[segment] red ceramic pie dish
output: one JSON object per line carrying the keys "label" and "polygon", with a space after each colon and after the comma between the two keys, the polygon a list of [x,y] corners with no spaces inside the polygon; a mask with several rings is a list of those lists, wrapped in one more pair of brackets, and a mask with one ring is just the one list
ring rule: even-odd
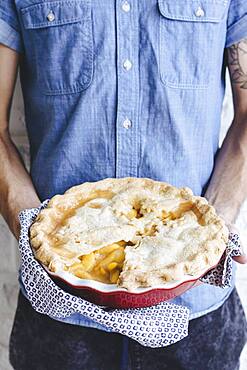
{"label": "red ceramic pie dish", "polygon": [[217,264],[200,273],[198,276],[187,276],[182,280],[169,282],[161,286],[145,288],[139,288],[129,292],[127,289],[119,287],[115,284],[106,284],[92,280],[81,279],[65,271],[54,273],[50,272],[45,268],[57,285],[61,287],[65,291],[85,299],[91,302],[102,306],[106,306],[114,308],[141,308],[156,305],[163,301],[166,301],[176,297],[182,294],[189,289],[201,284],[200,278],[217,265]]}

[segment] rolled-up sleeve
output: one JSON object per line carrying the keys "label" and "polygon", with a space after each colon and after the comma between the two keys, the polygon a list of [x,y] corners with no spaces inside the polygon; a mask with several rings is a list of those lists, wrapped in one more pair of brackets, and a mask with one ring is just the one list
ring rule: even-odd
{"label": "rolled-up sleeve", "polygon": [[230,3],[228,15],[227,25],[226,48],[227,48],[236,43],[247,37],[247,0],[230,0]]}
{"label": "rolled-up sleeve", "polygon": [[14,2],[13,0],[5,0],[0,2],[0,44],[7,46],[16,51],[21,53],[23,50],[23,46],[18,17]]}

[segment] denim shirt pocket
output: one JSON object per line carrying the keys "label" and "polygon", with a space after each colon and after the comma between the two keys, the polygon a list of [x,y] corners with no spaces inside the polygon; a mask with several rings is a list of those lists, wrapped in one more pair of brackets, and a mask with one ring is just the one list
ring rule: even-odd
{"label": "denim shirt pocket", "polygon": [[70,94],[85,90],[91,84],[93,73],[93,41],[91,11],[91,0],[61,0],[59,1],[49,1],[31,5],[25,8],[21,9],[21,17],[24,29],[24,41],[28,62],[37,82],[39,89],[46,95]]}
{"label": "denim shirt pocket", "polygon": [[207,88],[211,80],[212,62],[214,58],[214,51],[217,46],[217,38],[227,14],[228,4],[228,0],[158,0],[158,7],[160,15],[159,32],[159,71],[162,82],[166,85],[175,88]]}

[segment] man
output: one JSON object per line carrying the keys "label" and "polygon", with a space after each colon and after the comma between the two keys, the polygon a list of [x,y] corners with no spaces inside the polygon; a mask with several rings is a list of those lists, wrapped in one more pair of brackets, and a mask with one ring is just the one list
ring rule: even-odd
{"label": "man", "polygon": [[[107,177],[138,176],[167,181],[177,186],[190,186],[195,194],[204,194],[230,226],[235,220],[241,204],[247,195],[247,129],[247,4],[245,0],[194,1],[170,0],[63,0],[59,1],[33,0],[0,0],[0,136],[0,210],[17,239],[19,234],[18,212],[23,209],[37,206],[43,200],[85,181],[94,181]],[[238,368],[240,354],[246,340],[246,319],[233,282],[232,287],[226,290],[206,285],[202,285],[187,292],[173,301],[191,308],[189,337],[165,349],[148,349],[117,334],[106,333],[104,328],[80,315],[71,316],[62,323],[35,312],[25,297],[25,291],[22,285],[10,343],[10,361],[15,369],[35,370],[56,369],[139,369],[234,370]],[[10,106],[18,65],[20,69],[31,155],[31,170],[28,174],[10,137],[8,127]],[[219,132],[226,62],[230,71],[234,98],[235,116],[222,146],[218,151]],[[237,262],[246,263],[246,257],[241,256]]]}

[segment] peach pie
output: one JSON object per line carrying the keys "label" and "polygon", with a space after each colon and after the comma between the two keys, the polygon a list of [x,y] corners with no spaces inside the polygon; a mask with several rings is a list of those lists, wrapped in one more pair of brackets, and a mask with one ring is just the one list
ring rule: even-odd
{"label": "peach pie", "polygon": [[56,195],[49,202],[48,206],[41,211],[30,229],[30,239],[36,258],[52,272],[66,271],[82,279],[91,279],[110,284],[116,284],[131,291],[139,287],[153,287],[163,285],[167,282],[182,279],[187,276],[195,276],[215,265],[219,260],[225,249],[228,238],[228,231],[222,219],[216,214],[215,210],[204,197],[194,196],[189,188],[177,188],[166,183],[142,178],[130,178],[112,179],[108,178],[94,183],[85,183],[71,188],[62,195]]}

